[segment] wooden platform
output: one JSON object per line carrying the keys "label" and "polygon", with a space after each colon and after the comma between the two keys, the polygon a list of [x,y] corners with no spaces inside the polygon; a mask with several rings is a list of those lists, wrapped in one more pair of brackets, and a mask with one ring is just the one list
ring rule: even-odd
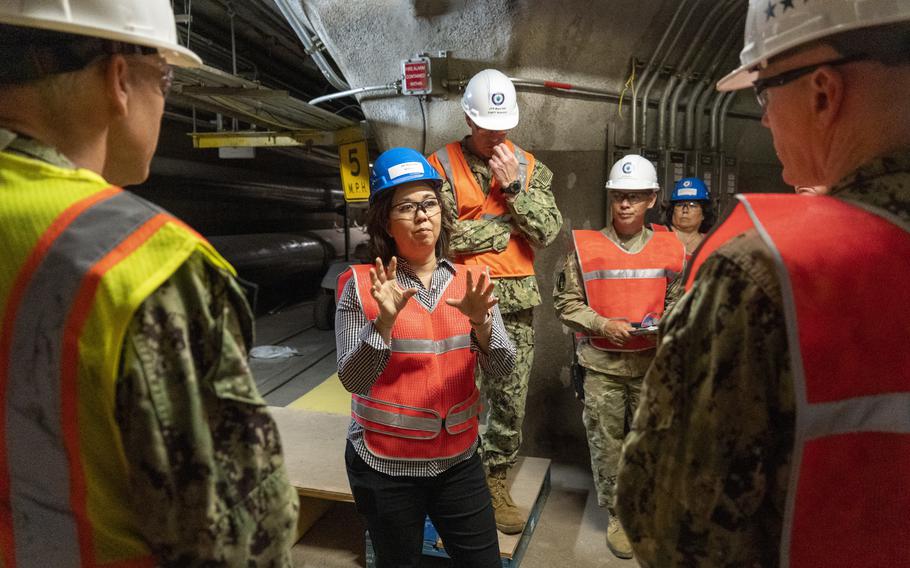
{"label": "wooden platform", "polygon": [[[350,416],[289,408],[269,407],[278,426],[283,445],[286,465],[290,479],[301,498],[301,535],[327,510],[332,501],[353,502],[344,463],[344,451],[346,435],[350,420]],[[549,459],[519,457],[517,464],[510,472],[509,481],[513,498],[519,507],[530,513],[524,533],[517,535],[499,534],[500,550],[506,567],[516,568],[532,535],[549,491]]]}

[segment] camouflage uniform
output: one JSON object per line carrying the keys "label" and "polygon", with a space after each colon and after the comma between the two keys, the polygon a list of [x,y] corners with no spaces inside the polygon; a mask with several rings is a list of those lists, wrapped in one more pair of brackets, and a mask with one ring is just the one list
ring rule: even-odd
{"label": "camouflage uniform", "polygon": [[[490,384],[478,373],[478,386],[489,403],[489,415],[482,443],[484,462],[487,468],[513,465],[520,445],[528,383],[533,363],[533,308],[541,302],[536,276],[513,278],[500,278],[495,280],[495,294],[498,298],[504,324],[516,348],[516,358],[513,372],[508,377],[500,378]],[[507,223],[500,220],[456,220],[451,246],[452,255],[505,250],[510,238],[524,238],[535,248],[542,248],[551,244],[558,234],[562,225],[562,218],[550,189],[553,174],[543,163],[536,161],[530,178],[528,192],[518,193],[508,206],[513,221]],[[468,149],[465,140],[461,142],[464,155],[480,187],[487,195],[493,178],[487,163]],[[442,185],[442,195],[448,211],[457,216],[454,193],[448,180]]]}
{"label": "camouflage uniform", "polygon": [[[242,291],[232,277],[210,266],[200,253],[194,253],[174,275],[144,301],[133,318],[124,340],[116,396],[116,416],[127,461],[132,469],[131,490],[143,537],[162,566],[291,566],[290,551],[296,532],[298,500],[285,472],[278,431],[257,391],[246,358],[252,331],[252,316]],[[63,167],[73,168],[72,163],[53,149],[0,128],[0,147]]]}
{"label": "camouflage uniform", "polygon": [[[575,347],[579,363],[585,370],[583,421],[586,429],[598,503],[602,507],[611,507],[619,459],[625,433],[638,403],[642,379],[654,356],[655,350],[635,352],[613,352],[600,350],[583,340]],[[574,331],[598,335],[607,319],[588,306],[577,256],[574,251],[566,255],[561,270],[556,274],[554,292],[554,307],[561,322]],[[611,224],[600,232],[631,254],[639,253],[651,238],[653,231],[646,228],[631,238],[621,239]],[[683,292],[679,276],[668,284],[664,309],[669,309]]]}
{"label": "camouflage uniform", "polygon": [[[618,480],[617,510],[642,566],[777,566],[794,431],[795,403],[780,285],[770,253],[756,235],[747,233],[722,246],[702,264],[695,287],[681,300],[667,320],[654,364],[646,377],[641,395],[641,406],[625,444]],[[869,163],[831,189],[832,194],[845,201],[880,208],[910,223],[910,149]]]}

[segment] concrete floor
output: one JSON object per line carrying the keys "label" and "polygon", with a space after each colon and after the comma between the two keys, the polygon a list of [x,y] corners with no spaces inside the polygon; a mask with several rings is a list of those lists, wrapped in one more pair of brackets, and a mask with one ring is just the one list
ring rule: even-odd
{"label": "concrete floor", "polygon": [[[553,463],[551,471],[551,491],[530,544],[520,565],[523,568],[632,568],[638,565],[634,561],[615,558],[606,547],[605,534],[607,514],[597,506],[590,470],[579,465]],[[365,566],[363,543],[364,525],[351,504],[338,503],[317,523],[292,550],[297,567],[328,568],[343,568]],[[448,561],[426,558],[422,566],[429,568],[448,566]]]}

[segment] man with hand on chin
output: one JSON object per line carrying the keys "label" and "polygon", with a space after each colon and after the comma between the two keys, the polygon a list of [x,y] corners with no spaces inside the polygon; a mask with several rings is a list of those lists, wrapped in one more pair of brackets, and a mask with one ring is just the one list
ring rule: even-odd
{"label": "man with hand on chin", "polygon": [[499,530],[508,534],[522,532],[526,517],[514,504],[506,484],[507,471],[515,464],[520,443],[528,384],[533,362],[533,309],[541,300],[534,270],[534,249],[550,245],[561,229],[562,219],[550,189],[553,173],[531,154],[507,140],[508,132],[519,123],[519,111],[514,86],[509,78],[497,70],[488,69],[478,73],[469,81],[461,102],[471,134],[460,141],[453,142],[429,156],[428,160],[444,179],[440,195],[455,218],[450,248],[458,263],[488,267],[495,284],[504,323],[517,351],[514,370],[508,377],[490,381],[485,372],[480,375],[479,385],[489,405],[487,428],[483,435],[483,457]]}

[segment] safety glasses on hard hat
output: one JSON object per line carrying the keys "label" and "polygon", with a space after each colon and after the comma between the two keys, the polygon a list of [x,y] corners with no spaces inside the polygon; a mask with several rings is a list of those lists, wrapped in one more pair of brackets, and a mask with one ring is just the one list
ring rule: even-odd
{"label": "safety glasses on hard hat", "polygon": [[822,67],[829,66],[837,66],[849,63],[866,58],[865,54],[857,54],[834,60],[817,63],[789,70],[770,77],[757,79],[753,82],[753,86],[758,103],[764,113],[768,103],[768,96],[767,89],[769,88],[782,86],[808,74]]}

